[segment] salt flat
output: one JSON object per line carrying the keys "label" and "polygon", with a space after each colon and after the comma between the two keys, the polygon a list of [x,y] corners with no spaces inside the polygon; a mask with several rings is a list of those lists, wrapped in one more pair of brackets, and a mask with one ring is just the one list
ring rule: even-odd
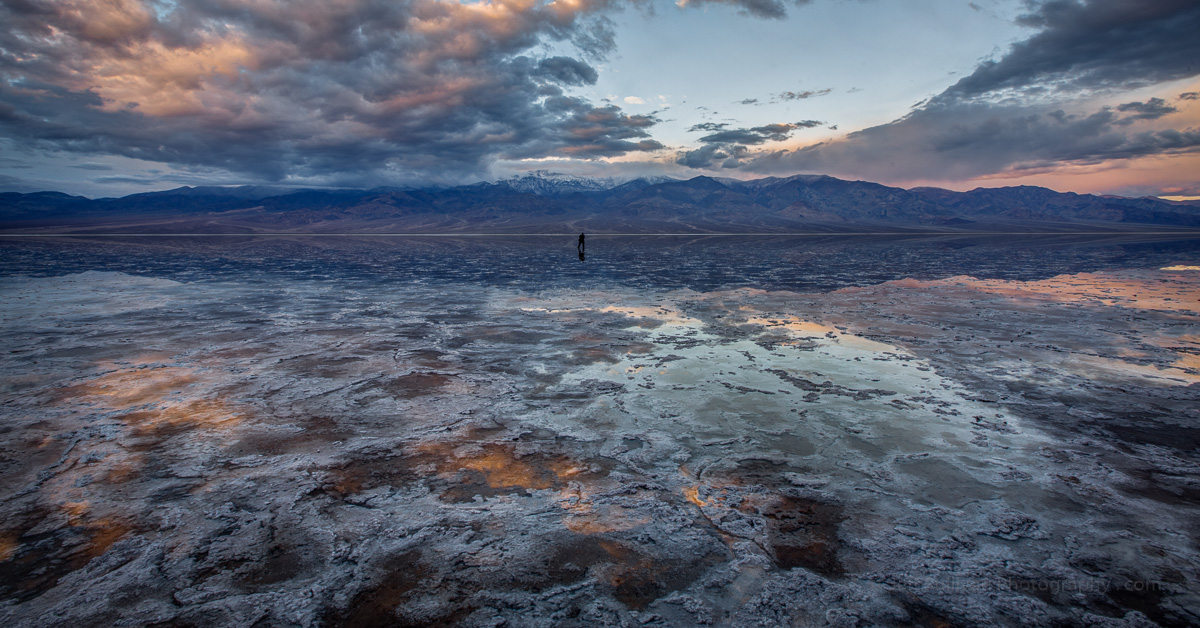
{"label": "salt flat", "polygon": [[0,615],[8,625],[533,625],[1186,625],[1200,623],[1200,323],[1200,274],[1186,255],[1169,264],[1066,273],[1026,280],[956,276],[875,281],[822,291],[750,287],[623,286],[617,281],[536,287],[481,281],[352,282],[301,273],[283,281],[151,277],[109,270],[0,278],[2,454],[0,493]]}

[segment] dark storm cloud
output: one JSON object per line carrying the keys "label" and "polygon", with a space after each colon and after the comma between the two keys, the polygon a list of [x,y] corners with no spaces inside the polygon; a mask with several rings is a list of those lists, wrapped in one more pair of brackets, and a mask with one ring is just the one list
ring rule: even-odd
{"label": "dark storm cloud", "polygon": [[0,174],[0,191],[11,192],[22,192],[22,193],[39,191],[44,189],[44,187],[28,180],[8,175]]}
{"label": "dark storm cloud", "polygon": [[15,169],[19,170],[24,169],[33,169],[35,166],[27,160],[8,157],[0,157],[0,168],[11,170]]}
{"label": "dark storm cloud", "polygon": [[567,85],[574,85],[595,84],[598,79],[598,74],[594,68],[582,61],[568,57],[558,56],[539,61],[537,73],[559,83]]}
{"label": "dark storm cloud", "polygon": [[742,160],[748,153],[747,146],[733,145],[709,144],[691,151],[680,152],[677,156],[676,163],[693,168],[736,168],[742,165]]}
{"label": "dark storm cloud", "polygon": [[1200,75],[1200,2],[1172,0],[1093,0],[1085,2],[1058,0],[1032,4],[1021,22],[1041,30],[1028,39],[1013,45],[1001,59],[981,64],[975,71],[942,93],[915,106],[913,111],[896,121],[849,134],[844,138],[789,151],[760,152],[741,160],[742,167],[757,172],[815,171],[887,181],[958,180],[1006,172],[1051,168],[1067,164],[1091,164],[1145,156],[1190,153],[1200,150],[1200,129],[1145,129],[1146,125],[1178,110],[1159,98],[1107,107],[1079,105],[1079,95],[1100,95]]}
{"label": "dark storm cloud", "polygon": [[743,166],[743,161],[750,153],[749,146],[762,144],[771,141],[784,141],[796,130],[816,127],[825,124],[812,119],[793,123],[778,123],[749,128],[728,129],[725,123],[703,123],[692,126],[689,131],[700,131],[712,133],[699,139],[703,146],[695,150],[679,152],[675,161],[682,165],[695,168],[708,168],[718,164],[723,168],[733,168]]}
{"label": "dark storm cloud", "polygon": [[[648,133],[658,118],[626,115],[619,109],[565,96],[562,87],[595,84],[598,72],[583,59],[600,57],[613,48],[611,24],[605,16],[616,0],[590,0],[548,4],[519,0],[474,4],[428,0],[374,0],[267,2],[252,0],[183,0],[175,4],[152,4],[147,0],[27,0],[0,4],[0,121],[4,135],[28,146],[53,151],[112,154],[271,179],[326,177],[377,180],[478,175],[498,158],[565,156],[589,158],[661,149]],[[532,54],[545,41],[573,45],[580,55],[540,58]]]}
{"label": "dark storm cloud", "polygon": [[756,145],[771,141],[782,141],[787,139],[794,130],[805,128],[810,128],[822,125],[821,121],[807,120],[795,123],[781,123],[749,128],[722,130],[702,138],[698,141],[708,144],[714,143]]}
{"label": "dark storm cloud", "polygon": [[1019,19],[1022,24],[1040,29],[1036,35],[1016,44],[1000,60],[986,62],[943,94],[942,99],[965,99],[1031,89],[1053,92],[1136,87],[1190,77],[1200,72],[1200,3],[1193,0],[1053,0],[1043,3],[1030,3],[1031,11]]}
{"label": "dark storm cloud", "polygon": [[1168,114],[1178,112],[1177,108],[1166,104],[1165,100],[1158,98],[1152,98],[1145,102],[1133,102],[1121,104],[1116,107],[1117,111],[1128,114],[1117,122],[1121,124],[1129,124],[1138,120],[1154,120]]}
{"label": "dark storm cloud", "polygon": [[[541,157],[548,154],[583,158],[611,157],[631,152],[658,150],[664,148],[662,144],[650,138],[648,129],[661,121],[652,115],[626,115],[616,105],[594,106],[582,99],[566,97],[558,97],[547,100],[544,106],[552,113],[557,123],[540,131],[540,137],[525,146],[505,152],[502,156],[509,158]],[[570,141],[563,145],[563,138]]]}
{"label": "dark storm cloud", "polygon": [[878,180],[965,179],[1015,169],[1047,168],[1064,164],[1087,164],[1146,156],[1200,151],[1200,129],[1131,132],[1117,113],[1107,108],[1087,115],[1072,115],[1059,110],[1038,110],[1028,107],[972,103],[949,108],[922,109],[894,122],[849,134],[846,138],[793,150],[759,155],[747,164],[747,169],[758,172],[809,171],[855,174]]}
{"label": "dark storm cloud", "polygon": [[812,0],[791,0],[787,2],[779,0],[684,0],[679,6],[694,6],[708,4],[722,4],[737,7],[740,14],[769,19],[781,19],[787,16],[787,4],[798,6],[807,4]]}
{"label": "dark storm cloud", "polygon": [[1195,100],[1200,99],[1200,92],[1185,92],[1178,95],[1180,100]]}

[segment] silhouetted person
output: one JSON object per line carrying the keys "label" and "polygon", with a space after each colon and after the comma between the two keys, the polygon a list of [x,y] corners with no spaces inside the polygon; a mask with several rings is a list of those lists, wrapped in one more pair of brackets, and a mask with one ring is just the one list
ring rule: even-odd
{"label": "silhouetted person", "polygon": [[581,233],[579,236],[577,247],[579,258],[581,262],[585,260],[585,234]]}

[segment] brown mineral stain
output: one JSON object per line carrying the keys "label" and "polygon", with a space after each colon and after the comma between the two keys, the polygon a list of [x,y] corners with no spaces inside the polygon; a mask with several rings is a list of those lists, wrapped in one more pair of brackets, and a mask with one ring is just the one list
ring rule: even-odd
{"label": "brown mineral stain", "polygon": [[62,577],[87,565],[91,560],[104,554],[117,542],[136,529],[129,521],[113,517],[91,518],[87,516],[87,504],[80,502],[68,502],[58,507],[67,513],[69,522],[54,530],[30,534],[32,530],[42,524],[51,513],[44,511],[31,513],[20,528],[0,532],[0,599],[28,600],[54,588]]}
{"label": "brown mineral stain", "polygon": [[357,594],[343,612],[331,611],[326,615],[325,624],[331,626],[342,626],[360,628],[381,627],[397,627],[421,625],[417,622],[406,622],[399,613],[431,572],[421,563],[417,552],[407,552],[391,558],[383,566],[383,574],[376,582]]}
{"label": "brown mineral stain", "polygon": [[92,559],[106,553],[111,546],[135,529],[127,521],[111,517],[105,517],[85,524],[91,541],[82,550],[83,564]]}
{"label": "brown mineral stain", "polygon": [[196,369],[181,367],[148,367],[113,371],[86,382],[59,389],[59,403],[76,403],[122,413],[118,418],[134,428],[133,435],[139,437],[168,436],[193,427],[229,427],[237,423],[246,411],[244,407],[212,394],[212,384],[201,379]]}
{"label": "brown mineral stain", "polygon": [[575,533],[589,535],[625,531],[652,522],[650,517],[635,510],[616,505],[606,504],[595,504],[587,500],[585,495],[581,500],[579,493],[574,493],[571,501],[561,501],[560,504],[568,513],[563,522],[568,529]]}
{"label": "brown mineral stain", "polygon": [[502,448],[493,446],[476,455],[470,455],[455,459],[459,468],[478,471],[483,475],[488,486],[492,488],[503,488],[546,489],[554,486],[554,480],[544,467],[536,466],[525,460],[514,458],[510,451],[506,451]]}
{"label": "brown mineral stain", "polygon": [[120,484],[131,481],[140,475],[142,468],[142,461],[137,457],[130,456],[123,459],[110,465],[104,474],[102,479],[105,483],[114,484]]}
{"label": "brown mineral stain", "polygon": [[11,531],[0,532],[0,562],[8,561],[12,558],[16,550],[19,545],[18,540],[18,534]]}
{"label": "brown mineral stain", "polygon": [[87,382],[66,387],[59,391],[59,401],[75,400],[113,409],[130,408],[150,403],[160,402],[169,395],[179,393],[196,382],[195,369],[181,367],[146,368],[122,369],[106,373]]}
{"label": "brown mineral stain", "polygon": [[612,596],[630,609],[642,611],[653,602],[667,594],[687,587],[707,569],[725,559],[722,554],[714,552],[699,556],[692,556],[685,559],[664,560],[644,553],[622,542],[616,541],[600,540],[599,545],[608,553],[611,563],[601,570],[605,582],[612,587]]}
{"label": "brown mineral stain", "polygon": [[166,402],[151,408],[120,415],[121,420],[135,427],[135,435],[152,435],[158,433],[171,433],[173,428],[208,427],[226,427],[237,423],[243,414],[242,409],[219,399],[194,399],[175,402]]}
{"label": "brown mineral stain", "polygon": [[327,490],[342,496],[383,485],[398,486],[406,482],[422,481],[441,489],[441,498],[453,502],[470,502],[477,496],[487,498],[499,495],[565,487],[570,480],[592,481],[606,475],[613,464],[608,460],[580,461],[566,455],[536,451],[520,454],[514,444],[466,442],[456,441],[421,442],[415,445],[408,451],[378,458],[352,461],[333,471]]}
{"label": "brown mineral stain", "polygon": [[[777,565],[784,569],[802,567],[829,577],[839,577],[846,573],[838,555],[841,548],[838,529],[845,518],[841,505],[783,494],[780,487],[788,484],[781,477],[784,472],[797,470],[792,467],[768,460],[750,459],[740,461],[732,469],[705,471],[706,483],[685,488],[684,495],[687,500],[703,509],[710,521],[720,509],[734,509],[762,517],[767,525],[766,548]],[[750,488],[749,494],[737,488]],[[702,486],[705,490],[702,498],[700,493]]]}
{"label": "brown mineral stain", "polygon": [[398,399],[409,399],[438,393],[443,388],[450,384],[453,380],[452,376],[436,373],[417,372],[395,377],[382,382],[376,386],[391,396]]}
{"label": "brown mineral stain", "polygon": [[513,445],[494,443],[456,447],[456,443],[427,443],[418,448],[424,459],[433,464],[444,478],[455,478],[460,482],[444,495],[454,501],[469,501],[475,495],[486,497],[498,494],[556,488],[577,477],[593,475],[589,468],[565,455],[540,452],[518,455]]}
{"label": "brown mineral stain", "polygon": [[841,545],[838,535],[838,528],[844,517],[841,506],[783,495],[773,495],[763,498],[755,497],[744,501],[739,508],[745,512],[756,512],[766,519],[768,526],[767,541],[777,565],[785,569],[802,567],[829,577],[839,577],[845,574],[838,555]]}

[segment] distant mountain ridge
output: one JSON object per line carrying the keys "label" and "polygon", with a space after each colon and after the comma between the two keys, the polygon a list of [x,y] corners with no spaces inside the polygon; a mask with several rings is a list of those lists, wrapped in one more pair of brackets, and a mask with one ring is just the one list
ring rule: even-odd
{"label": "distant mountain ridge", "polygon": [[451,187],[350,190],[292,189],[267,186],[191,187],[112,198],[91,199],[54,192],[0,193],[0,233],[354,233],[574,233],[768,233],[890,231],[1031,231],[1062,232],[1092,230],[1200,229],[1200,204],[1151,199],[1062,193],[1039,187],[980,188],[963,193],[937,188],[902,189],[864,181],[849,181],[822,175],[802,175],[745,181],[701,176],[690,179],[648,178],[620,181],[537,172],[494,182]]}

